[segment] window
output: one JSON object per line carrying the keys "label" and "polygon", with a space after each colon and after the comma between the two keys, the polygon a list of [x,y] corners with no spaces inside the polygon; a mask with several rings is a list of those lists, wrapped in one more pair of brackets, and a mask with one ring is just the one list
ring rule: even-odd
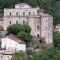
{"label": "window", "polygon": [[2,55],[1,58],[2,60]]}
{"label": "window", "polygon": [[16,21],[16,24],[18,24],[18,21]]}
{"label": "window", "polygon": [[9,22],[10,24],[11,26],[11,21]]}
{"label": "window", "polygon": [[1,47],[1,37],[0,39],[0,49]]}
{"label": "window", "polygon": [[29,16],[31,14],[29,11]]}
{"label": "window", "polygon": [[24,7],[23,5],[22,7]]}
{"label": "window", "polygon": [[21,6],[20,7],[21,9]]}
{"label": "window", "polygon": [[25,21],[23,19],[23,24],[25,24]]}
{"label": "window", "polygon": [[23,12],[23,15],[25,15],[25,12]]}
{"label": "window", "polygon": [[10,11],[10,15],[11,17],[11,13]]}
{"label": "window", "polygon": [[18,12],[16,14],[18,17]]}
{"label": "window", "polygon": [[40,44],[44,43],[42,41],[42,40],[39,40]]}
{"label": "window", "polygon": [[37,9],[37,13],[39,16],[39,11]]}
{"label": "window", "polygon": [[37,29],[39,29],[39,26],[37,26]]}
{"label": "window", "polygon": [[37,34],[37,37],[39,37],[39,34]]}

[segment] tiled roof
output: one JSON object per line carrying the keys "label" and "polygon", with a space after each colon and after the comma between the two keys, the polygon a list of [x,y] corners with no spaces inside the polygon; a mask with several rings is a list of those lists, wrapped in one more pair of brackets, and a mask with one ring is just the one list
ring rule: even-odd
{"label": "tiled roof", "polygon": [[20,44],[25,44],[25,42],[24,42],[18,38],[14,35],[7,35],[9,36],[5,36],[19,43]]}

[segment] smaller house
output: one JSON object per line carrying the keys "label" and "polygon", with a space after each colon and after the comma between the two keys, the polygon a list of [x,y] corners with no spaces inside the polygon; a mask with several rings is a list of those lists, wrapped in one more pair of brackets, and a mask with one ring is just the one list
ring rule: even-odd
{"label": "smaller house", "polygon": [[2,37],[1,40],[1,47],[2,49],[6,49],[6,51],[14,51],[12,52],[19,51],[24,51],[25,53],[26,49],[26,43],[21,40],[15,36],[13,35],[7,35],[9,36]]}

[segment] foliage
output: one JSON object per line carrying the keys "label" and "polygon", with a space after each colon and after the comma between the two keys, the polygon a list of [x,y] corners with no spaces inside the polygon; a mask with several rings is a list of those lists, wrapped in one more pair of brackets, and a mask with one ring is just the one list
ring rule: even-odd
{"label": "foliage", "polygon": [[54,20],[54,25],[58,24],[59,22],[60,24],[60,1],[56,1],[54,4],[53,8],[53,12]]}
{"label": "foliage", "polygon": [[1,9],[5,8],[9,8],[14,7],[16,3],[22,3],[23,2],[24,3],[25,2],[31,5],[32,6],[36,6],[37,4],[36,0],[0,0],[0,7]]}
{"label": "foliage", "polygon": [[11,60],[27,60],[27,58],[25,54],[26,53],[16,53],[18,52],[14,53]]}
{"label": "foliage", "polygon": [[16,24],[14,24],[12,25],[7,28],[8,34],[12,34],[17,35],[17,37],[21,39],[27,43],[32,41],[32,37],[33,38],[31,34],[30,36],[31,29],[29,25]]}
{"label": "foliage", "polygon": [[31,29],[29,25],[27,24],[22,25],[25,27],[25,31],[26,33],[30,33],[31,31]]}
{"label": "foliage", "polygon": [[60,49],[54,48],[50,48],[52,49],[47,49],[43,51],[43,52],[40,56],[40,60],[60,60]]}
{"label": "foliage", "polygon": [[54,40],[53,38],[54,42],[54,46],[60,48],[60,33],[58,32],[54,32],[53,36]]}
{"label": "foliage", "polygon": [[17,35],[17,37],[21,39],[27,43],[32,41],[32,35],[29,34],[22,31],[23,32],[19,32]]}
{"label": "foliage", "polygon": [[40,55],[37,53],[33,53],[32,56],[32,60],[40,60]]}
{"label": "foliage", "polygon": [[19,24],[14,24],[12,25],[7,28],[8,33],[14,34],[15,35],[19,32],[21,31],[25,31],[25,27],[23,25]]}
{"label": "foliage", "polygon": [[14,24],[10,26],[7,28],[8,33],[14,34],[15,35],[19,32],[23,31],[27,33],[30,33],[31,31],[31,30],[30,26],[26,24],[27,25],[18,24]]}

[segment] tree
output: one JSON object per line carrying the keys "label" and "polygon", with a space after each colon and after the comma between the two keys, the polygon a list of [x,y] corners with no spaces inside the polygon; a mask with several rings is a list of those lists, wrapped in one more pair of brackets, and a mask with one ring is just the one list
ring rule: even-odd
{"label": "tree", "polygon": [[27,43],[27,44],[32,41],[32,37],[33,39],[32,35],[29,34],[22,31],[23,32],[19,32],[17,35],[17,37],[21,39]]}
{"label": "tree", "polygon": [[60,22],[60,1],[56,1],[54,4],[53,8],[53,12],[54,14],[53,13],[54,21],[54,25],[59,24]]}
{"label": "tree", "polygon": [[58,32],[54,32],[53,35],[54,47],[56,47],[60,48],[60,33]]}
{"label": "tree", "polygon": [[22,52],[23,53],[16,53],[18,52],[14,53],[12,56],[12,59],[10,60],[27,60],[26,54]]}
{"label": "tree", "polygon": [[21,24],[14,24],[10,26],[7,28],[8,33],[14,34],[15,35],[19,32],[21,31],[25,31],[25,27]]}
{"label": "tree", "polygon": [[30,33],[31,31],[31,29],[29,25],[27,24],[22,25],[25,27],[25,31],[26,33]]}
{"label": "tree", "polygon": [[50,48],[52,49],[48,49],[44,50],[42,54],[40,54],[40,60],[60,60],[60,49],[55,48],[57,49],[53,48]]}

